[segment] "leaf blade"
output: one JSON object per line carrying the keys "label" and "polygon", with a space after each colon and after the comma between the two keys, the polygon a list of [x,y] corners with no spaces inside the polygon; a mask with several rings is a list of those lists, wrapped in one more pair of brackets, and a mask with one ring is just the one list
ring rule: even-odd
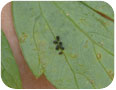
{"label": "leaf blade", "polygon": [[[112,81],[112,77],[111,73],[113,73],[113,49],[114,51],[113,42],[113,22],[110,21],[97,14],[89,8],[79,2],[36,2],[35,6],[37,7],[35,9],[34,6],[34,2],[32,6],[36,13],[34,17],[33,15],[33,20],[31,20],[31,26],[26,27],[21,24],[20,25],[25,28],[31,32],[34,31],[33,34],[36,40],[35,41],[37,45],[40,58],[40,62],[43,68],[44,73],[49,81],[57,88],[102,88],[108,85]],[[55,46],[52,44],[54,39],[57,35],[61,36],[61,40],[63,41],[63,46],[65,47],[64,54],[60,56],[55,50]],[[21,12],[16,9],[17,8],[15,5],[15,13],[14,19],[15,17],[16,30],[18,34],[19,38],[21,32],[19,26],[18,27],[19,22],[17,18],[22,16],[16,14],[17,12],[23,14],[25,14],[25,9]],[[28,2],[22,5],[24,9],[25,5],[30,5]],[[30,14],[26,16],[31,16],[31,14],[33,10],[30,10]],[[20,24],[23,23],[23,20],[20,20]],[[34,27],[33,29],[29,29],[28,27]],[[26,19],[24,20],[28,21],[29,17],[28,20],[25,16]],[[24,48],[23,44],[21,47]],[[24,28],[21,29],[24,31]],[[58,73],[62,73],[61,75]],[[108,60],[111,59],[111,61]],[[30,68],[32,68],[31,65]],[[109,73],[110,70],[110,75]]]}
{"label": "leaf blade", "polygon": [[8,87],[14,88],[18,88],[16,89],[22,88],[22,85],[19,72],[18,67],[16,63],[11,50],[7,40],[3,32],[1,32],[1,37],[2,35],[1,39],[2,38],[1,50],[2,54],[1,52],[2,59],[1,57],[1,62],[2,68],[1,66],[2,72],[1,70],[2,74],[1,76],[3,81]]}

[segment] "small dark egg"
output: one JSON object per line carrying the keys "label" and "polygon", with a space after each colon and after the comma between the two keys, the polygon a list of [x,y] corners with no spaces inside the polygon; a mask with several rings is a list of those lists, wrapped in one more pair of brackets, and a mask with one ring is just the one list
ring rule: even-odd
{"label": "small dark egg", "polygon": [[56,36],[56,40],[59,41],[60,39],[60,37],[58,36]]}
{"label": "small dark egg", "polygon": [[62,45],[62,42],[59,42],[59,45]]}
{"label": "small dark egg", "polygon": [[58,49],[60,48],[58,44],[56,47],[56,50],[60,50]]}

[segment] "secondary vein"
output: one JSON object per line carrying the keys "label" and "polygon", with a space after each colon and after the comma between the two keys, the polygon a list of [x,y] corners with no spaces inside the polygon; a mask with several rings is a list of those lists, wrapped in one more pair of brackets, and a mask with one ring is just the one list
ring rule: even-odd
{"label": "secondary vein", "polygon": [[[76,75],[69,62],[68,61],[68,60],[65,54],[64,55],[65,59],[69,67],[73,74],[74,78],[77,88],[79,88],[78,83],[76,77]],[[55,36],[50,25],[49,24],[42,11],[42,9],[40,5],[40,4],[39,2],[39,7],[43,17],[47,24],[50,30],[50,31],[54,37],[55,39]]]}
{"label": "secondary vein", "polygon": [[100,45],[92,39],[91,38],[86,32],[79,27],[71,17],[66,15],[64,10],[58,6],[55,2],[53,2],[56,7],[61,10],[64,15],[70,20],[77,29],[78,30],[84,34],[90,41],[98,46],[111,55],[114,56],[114,54]]}
{"label": "secondary vein", "polygon": [[113,21],[115,20],[110,17],[101,12],[97,10],[96,10],[88,5],[82,1],[80,1],[81,3],[82,4],[89,8],[98,14],[107,19],[113,22],[115,22]]}

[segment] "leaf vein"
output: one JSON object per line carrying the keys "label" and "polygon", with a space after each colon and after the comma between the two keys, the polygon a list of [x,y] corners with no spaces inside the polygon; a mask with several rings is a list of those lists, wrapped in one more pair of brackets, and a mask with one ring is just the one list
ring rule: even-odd
{"label": "leaf vein", "polygon": [[107,19],[108,20],[112,21],[113,23],[114,21],[115,20],[110,17],[99,11],[94,9],[82,1],[80,1],[81,3],[82,4],[89,8],[101,16]]}
{"label": "leaf vein", "polygon": [[[100,60],[98,60],[97,56],[96,58],[98,62],[104,70],[111,80],[113,80],[113,79],[109,74],[107,70]],[[92,43],[95,56],[97,55],[97,54],[94,44]]]}
{"label": "leaf vein", "polygon": [[79,27],[71,17],[66,15],[64,10],[60,7],[54,2],[53,3],[54,5],[63,12],[63,13],[74,25],[77,29],[78,30],[84,34],[90,41],[98,46],[111,55],[114,56],[114,54],[105,48],[100,45],[95,41],[92,39],[91,38],[86,32]]}
{"label": "leaf vein", "polygon": [[[78,84],[75,73],[72,68],[67,59],[65,54],[64,53],[65,59],[69,67],[73,74],[74,78],[77,88],[79,88]],[[50,25],[49,25],[47,20],[43,14],[40,4],[39,2],[39,4],[40,10],[44,19],[46,22],[50,30],[50,31],[54,37],[55,39],[55,36],[53,32],[52,33],[52,29]]]}

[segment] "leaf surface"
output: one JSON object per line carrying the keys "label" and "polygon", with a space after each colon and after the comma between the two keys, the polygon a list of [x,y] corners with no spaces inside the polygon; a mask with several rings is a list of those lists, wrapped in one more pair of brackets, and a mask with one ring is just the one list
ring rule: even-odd
{"label": "leaf surface", "polygon": [[[38,77],[43,73],[44,73],[49,81],[57,88],[103,88],[107,86],[111,83],[113,78],[114,60],[114,40],[113,33],[114,35],[113,18],[113,11],[109,5],[103,2],[67,2],[13,2],[13,12],[14,22],[16,30],[24,56],[30,68],[36,77]],[[53,40],[54,41],[56,36],[60,36],[60,39],[63,43],[63,45],[65,49],[63,55],[58,55],[59,51],[55,50],[56,45],[53,44]],[[101,7],[104,5],[104,6],[110,10],[106,11],[106,13],[104,8],[101,8],[99,12],[94,6]],[[96,5],[99,3],[99,6]],[[110,12],[111,14],[108,13]]]}
{"label": "leaf surface", "polygon": [[16,63],[10,47],[6,38],[3,32],[1,30],[1,37],[2,35],[1,40],[2,40],[1,45],[1,76],[4,83],[5,84],[9,87],[12,88],[16,88],[17,89],[22,88],[22,85],[19,72],[18,67]]}

